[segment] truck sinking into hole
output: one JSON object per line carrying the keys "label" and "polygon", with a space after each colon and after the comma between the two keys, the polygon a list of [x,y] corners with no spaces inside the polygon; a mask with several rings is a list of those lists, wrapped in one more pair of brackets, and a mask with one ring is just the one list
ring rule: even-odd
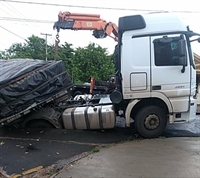
{"label": "truck sinking into hole", "polygon": [[[149,138],[158,137],[165,129],[167,122],[171,124],[175,123],[188,122],[196,118],[196,73],[193,54],[190,42],[199,40],[200,35],[191,31],[176,15],[168,13],[161,13],[138,15],[127,16],[119,18],[118,27],[113,23],[101,19],[99,15],[93,14],[82,14],[65,12],[59,14],[59,20],[55,22],[54,27],[57,31],[70,29],[73,30],[93,30],[94,37],[99,38],[104,38],[110,35],[117,43],[115,50],[115,64],[116,72],[113,78],[107,83],[110,87],[107,93],[99,94],[93,94],[94,84],[94,78],[91,79],[89,94],[85,95],[78,95],[71,97],[70,90],[73,85],[65,70],[61,61],[46,61],[24,60],[21,64],[21,69],[15,67],[20,65],[17,60],[5,61],[1,60],[1,66],[4,66],[1,71],[0,82],[0,125],[11,125],[18,124],[23,126],[36,127],[50,127],[70,129],[107,129],[114,128],[116,123],[116,117],[120,116],[124,118],[126,127],[130,127],[131,120],[134,121],[135,130],[144,137]],[[190,37],[197,37],[191,41]],[[11,63],[11,67],[9,69],[9,63]],[[16,72],[12,72],[16,68]]]}

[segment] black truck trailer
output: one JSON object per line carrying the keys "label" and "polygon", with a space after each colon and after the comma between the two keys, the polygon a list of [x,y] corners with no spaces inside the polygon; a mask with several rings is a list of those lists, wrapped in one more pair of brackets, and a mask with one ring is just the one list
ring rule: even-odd
{"label": "black truck trailer", "polygon": [[0,60],[0,125],[6,125],[13,124],[17,122],[21,122],[21,119],[26,115],[33,111],[51,104],[55,104],[57,102],[68,99],[70,97],[69,90],[73,85],[71,80],[62,61],[48,61],[28,59],[13,59],[11,60]]}
{"label": "black truck trailer", "polygon": [[[105,92],[108,92],[108,85],[94,87],[94,92],[98,90],[98,94],[86,94],[90,87],[83,88],[80,86],[73,85],[71,80],[62,61],[48,61],[28,59],[14,59],[10,60],[0,60],[0,126],[9,125],[35,127],[50,127],[70,129],[100,129],[113,128],[115,125],[115,114],[114,107]],[[72,95],[76,92],[75,96]]]}

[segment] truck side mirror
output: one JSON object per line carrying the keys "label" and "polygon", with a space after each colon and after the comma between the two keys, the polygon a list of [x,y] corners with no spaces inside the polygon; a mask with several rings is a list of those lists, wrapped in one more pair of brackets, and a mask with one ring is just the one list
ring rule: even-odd
{"label": "truck side mirror", "polygon": [[179,60],[179,64],[184,66],[188,65],[187,64],[186,60],[187,62],[186,57],[187,56],[182,56],[184,57],[180,57]]}
{"label": "truck side mirror", "polygon": [[179,64],[183,66],[182,67],[181,72],[184,73],[185,71],[185,67],[187,64],[187,60],[186,56],[182,56],[184,57],[180,57],[179,60]]}
{"label": "truck side mirror", "polygon": [[183,66],[181,70],[182,73],[186,72],[185,71],[185,66],[187,65],[186,50],[186,41],[183,39],[182,39],[178,41],[178,50],[179,60],[179,64]]}

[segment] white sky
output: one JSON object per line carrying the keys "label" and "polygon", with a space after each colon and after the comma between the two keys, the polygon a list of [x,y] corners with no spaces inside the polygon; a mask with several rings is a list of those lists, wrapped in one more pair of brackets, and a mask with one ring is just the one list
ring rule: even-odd
{"label": "white sky", "polygon": [[[118,18],[122,16],[129,15],[147,13],[149,12],[143,10],[153,10],[157,11],[162,10],[166,11],[175,12],[182,18],[183,18],[186,24],[190,26],[190,29],[200,34],[200,0],[130,0],[40,0],[15,0],[18,1],[34,2],[56,4],[99,7],[114,8],[134,9],[132,10],[112,10],[100,9],[84,8],[61,6],[53,6],[39,5],[19,3],[9,2],[5,0],[0,0],[0,50],[4,50],[9,48],[13,43],[22,43],[26,42],[22,39],[5,30],[6,29],[16,34],[25,39],[33,34],[40,37],[45,38],[41,33],[47,33],[53,35],[48,37],[48,44],[53,44],[55,39],[56,31],[53,30],[53,22],[57,20],[57,16],[60,11],[66,11],[80,13],[89,13],[100,14],[102,18],[107,21],[111,21],[118,24]],[[67,42],[73,44],[73,47],[82,47],[86,46],[91,42],[97,43],[103,47],[108,48],[108,50],[111,54],[113,52],[116,42],[110,38],[102,39],[95,39],[92,35],[92,31],[81,31],[61,30],[60,35],[61,43]],[[1,19],[5,17],[13,18],[30,19],[39,20],[52,21],[52,23],[41,23],[23,22],[17,21],[3,20]],[[193,51],[200,55],[200,45],[196,41],[193,45]]]}

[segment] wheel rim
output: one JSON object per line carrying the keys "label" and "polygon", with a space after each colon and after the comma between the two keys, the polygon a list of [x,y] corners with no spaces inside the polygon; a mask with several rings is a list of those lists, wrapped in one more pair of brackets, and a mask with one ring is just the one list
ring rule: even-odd
{"label": "wheel rim", "polygon": [[154,114],[152,114],[148,116],[145,120],[144,124],[145,128],[149,130],[153,130],[157,128],[159,125],[160,121],[158,116]]}

